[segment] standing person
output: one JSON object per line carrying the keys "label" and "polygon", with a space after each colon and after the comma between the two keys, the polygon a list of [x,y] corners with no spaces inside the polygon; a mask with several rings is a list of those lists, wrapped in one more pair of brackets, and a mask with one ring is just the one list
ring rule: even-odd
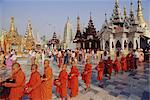
{"label": "standing person", "polygon": [[132,71],[134,66],[134,60],[132,52],[130,52],[127,56],[126,58],[127,62],[127,69],[128,71]]}
{"label": "standing person", "polygon": [[29,82],[26,84],[26,92],[29,93],[29,96],[31,100],[41,100],[41,86],[40,88],[41,82],[40,74],[37,70],[38,66],[36,64],[32,64],[34,65],[31,65],[31,74]]}
{"label": "standing person", "polygon": [[17,54],[14,50],[14,52],[11,58],[13,63],[17,62]]}
{"label": "standing person", "polygon": [[83,73],[82,71],[82,79],[86,85],[86,90],[85,88],[86,92],[90,87],[91,80],[92,72],[92,63],[91,65],[89,58],[88,60],[87,58],[86,63]]}
{"label": "standing person", "polygon": [[96,69],[98,72],[97,80],[100,82],[99,85],[99,87],[103,87],[103,82],[102,81],[104,68],[104,63],[102,59],[101,59],[98,65],[97,65]]}
{"label": "standing person", "polygon": [[108,69],[109,79],[111,79],[111,76],[113,68],[113,61],[112,61],[110,56],[109,55],[107,62],[107,69],[108,67],[107,71]]}
{"label": "standing person", "polygon": [[106,77],[108,73],[107,68],[107,62],[108,58],[107,51],[104,51],[104,56],[103,54],[102,58],[104,62],[104,74]]}
{"label": "standing person", "polygon": [[64,59],[64,64],[68,64],[69,56],[68,52],[69,51],[65,50]]}
{"label": "standing person", "polygon": [[139,59],[139,52],[138,54],[137,50],[133,50],[134,63],[134,69],[137,69],[137,67]]}
{"label": "standing person", "polygon": [[15,81],[15,83],[4,83],[3,85],[6,87],[10,87],[11,88],[10,92],[9,97],[10,100],[21,100],[23,95],[25,84],[25,75],[21,68],[19,63],[14,63],[12,66],[12,79],[16,80]]}
{"label": "standing person", "polygon": [[13,68],[12,67],[13,62],[11,56],[12,58],[12,54],[8,53],[6,56],[6,67],[9,69]]}
{"label": "standing person", "polygon": [[65,100],[63,99],[67,98],[67,87],[68,77],[68,73],[66,71],[66,67],[67,67],[65,63],[62,67],[62,69],[58,77],[59,82],[59,86],[58,84],[56,88],[58,93],[60,94],[61,100]]}
{"label": "standing person", "polygon": [[120,64],[118,59],[117,56],[114,62],[114,66],[115,74],[118,75],[120,68]]}
{"label": "standing person", "polygon": [[128,71],[127,70],[127,65],[126,56],[125,58],[124,54],[122,54],[121,60],[120,63],[121,61],[121,66],[122,72]]}
{"label": "standing person", "polygon": [[46,51],[42,50],[42,55],[41,53],[42,59],[42,64],[44,64],[45,56],[45,52]]}
{"label": "standing person", "polygon": [[58,51],[58,57],[57,55],[58,61],[57,59],[58,63],[58,67],[60,68],[62,64],[62,55],[61,51]]}
{"label": "standing person", "polygon": [[45,60],[44,63],[44,74],[42,80],[41,88],[42,96],[42,100],[51,100],[52,96],[52,88],[53,80],[52,82],[53,78],[52,67],[51,69],[50,64],[49,60]]}
{"label": "standing person", "polygon": [[144,60],[144,56],[143,49],[140,49],[139,52],[139,63],[143,62]]}
{"label": "standing person", "polygon": [[79,74],[78,69],[76,66],[74,59],[72,62],[71,72],[69,74],[69,79],[68,83],[70,84],[68,84],[71,91],[71,92],[70,96],[73,97],[75,97],[78,93],[78,78]]}

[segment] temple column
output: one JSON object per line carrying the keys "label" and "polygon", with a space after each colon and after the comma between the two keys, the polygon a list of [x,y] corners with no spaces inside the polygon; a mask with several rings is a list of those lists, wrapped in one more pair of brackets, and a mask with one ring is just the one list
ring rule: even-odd
{"label": "temple column", "polygon": [[91,48],[91,44],[93,43],[89,42],[89,48]]}
{"label": "temple column", "polygon": [[106,41],[102,40],[102,44],[103,48],[101,49],[105,50],[105,42]]}
{"label": "temple column", "polygon": [[121,43],[121,47],[123,51],[124,49],[124,39],[122,38]]}

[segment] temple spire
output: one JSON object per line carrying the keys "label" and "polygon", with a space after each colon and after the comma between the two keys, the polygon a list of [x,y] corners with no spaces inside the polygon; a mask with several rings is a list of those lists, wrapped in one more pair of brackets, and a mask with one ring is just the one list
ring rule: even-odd
{"label": "temple spire", "polygon": [[92,13],[90,11],[90,20],[92,20]]}
{"label": "temple spire", "polygon": [[77,31],[80,31],[80,17],[78,15],[77,20]]}
{"label": "temple spire", "polygon": [[118,23],[119,22],[121,21],[121,13],[119,5],[119,0],[116,0],[115,3],[113,11],[113,21]]}
{"label": "temple spire", "polygon": [[14,18],[15,17],[11,17],[10,30],[10,32],[14,32],[15,31]]}
{"label": "temple spire", "polygon": [[143,17],[142,6],[141,0],[138,0],[138,4],[137,13],[137,18],[142,28],[144,28],[146,24]]}
{"label": "temple spire", "polygon": [[33,37],[32,32],[32,25],[30,19],[28,22],[28,35],[29,37]]}
{"label": "temple spire", "polygon": [[127,17],[126,6],[125,4],[124,6],[124,17],[126,18]]}
{"label": "temple spire", "polygon": [[107,14],[105,12],[105,23],[107,23]]}
{"label": "temple spire", "polygon": [[133,4],[132,0],[131,0],[130,7],[130,20],[133,21],[134,19],[134,13]]}
{"label": "temple spire", "polygon": [[53,39],[56,39],[57,37],[56,32],[54,32],[53,35]]}

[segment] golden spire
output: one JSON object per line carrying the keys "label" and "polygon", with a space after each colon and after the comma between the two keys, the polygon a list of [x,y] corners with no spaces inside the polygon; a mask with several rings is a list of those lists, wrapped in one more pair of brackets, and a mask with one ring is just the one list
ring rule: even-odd
{"label": "golden spire", "polygon": [[77,31],[80,31],[80,17],[78,15],[77,20]]}
{"label": "golden spire", "polygon": [[10,32],[14,32],[15,31],[14,18],[15,17],[11,17],[11,21],[10,25],[11,23],[10,28]]}
{"label": "golden spire", "polygon": [[142,28],[144,28],[146,24],[143,17],[142,7],[141,0],[138,0],[138,4],[137,13],[137,18]]}
{"label": "golden spire", "polygon": [[30,19],[28,22],[28,36],[31,37],[32,37],[32,25]]}
{"label": "golden spire", "polygon": [[124,5],[124,17],[127,17],[126,9],[126,5]]}

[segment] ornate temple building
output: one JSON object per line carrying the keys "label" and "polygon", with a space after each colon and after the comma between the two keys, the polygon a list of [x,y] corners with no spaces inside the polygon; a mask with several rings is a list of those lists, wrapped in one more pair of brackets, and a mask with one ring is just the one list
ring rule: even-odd
{"label": "ornate temple building", "polygon": [[57,37],[56,32],[54,32],[53,35],[52,39],[48,41],[48,43],[47,44],[50,49],[59,49],[59,45],[60,41]]}
{"label": "ornate temple building", "polygon": [[24,44],[23,42],[24,46],[24,49],[28,51],[33,50],[31,49],[35,49],[35,41],[33,37],[32,28],[32,26],[31,21],[28,21],[27,29],[26,33],[24,37]]}
{"label": "ornate temple building", "polygon": [[74,48],[73,39],[74,35],[72,31],[72,27],[71,22],[69,18],[69,16],[65,25],[64,31],[63,44],[63,49],[69,49]]}
{"label": "ornate temple building", "polygon": [[22,42],[22,38],[18,33],[17,29],[15,28],[14,21],[14,17],[11,17],[10,28],[10,30],[4,34],[4,41],[3,45],[4,43],[4,48],[3,48],[5,52],[7,52],[11,50],[11,49],[15,49],[17,53],[21,53],[22,49],[22,45],[23,47]]}
{"label": "ornate temple building", "polygon": [[2,32],[1,41],[1,46],[5,53],[6,52],[7,52],[13,49],[18,53],[16,54],[21,54],[25,51],[24,50],[28,51],[34,48],[35,46],[35,44],[32,32],[32,26],[30,21],[28,24],[27,31],[25,37],[24,37],[20,35],[19,34],[16,27],[15,28],[14,17],[11,17],[10,27],[9,31],[6,31]]}
{"label": "ornate temple building", "polygon": [[79,48],[83,49],[81,48],[88,49],[98,49],[100,44],[97,34],[96,28],[94,26],[93,21],[91,16],[91,12],[90,14],[90,18],[87,28],[85,28],[85,32],[84,30],[83,34],[81,34],[80,25],[80,19],[81,18],[77,17],[77,29],[76,34],[74,39],[74,43],[76,43],[78,50]]}
{"label": "ornate temple building", "polygon": [[124,7],[124,12],[123,17],[120,10],[120,8],[119,1],[117,0],[115,2],[115,5],[113,9],[113,13],[109,20],[108,21],[106,17],[105,20],[105,21],[102,27],[102,28],[99,33],[98,36],[100,40],[100,47],[102,50],[106,50],[110,51],[110,52],[118,49],[127,50],[127,51],[131,49],[136,49],[141,47],[141,42],[140,40],[142,36],[150,37],[150,32],[148,32],[148,27],[144,20],[142,12],[141,0],[138,0],[137,16],[134,15],[134,13],[133,4],[131,0],[130,7],[130,12],[129,16],[127,16],[126,9],[126,7]]}

